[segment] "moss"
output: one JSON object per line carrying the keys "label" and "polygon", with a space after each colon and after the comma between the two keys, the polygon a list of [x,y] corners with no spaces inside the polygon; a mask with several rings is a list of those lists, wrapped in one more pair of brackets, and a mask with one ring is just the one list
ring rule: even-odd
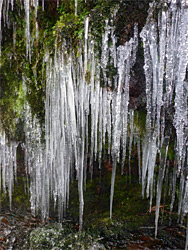
{"label": "moss", "polygon": [[29,249],[32,250],[37,248],[38,250],[49,249],[57,250],[64,249],[83,249],[81,250],[90,249],[97,249],[101,250],[105,248],[102,245],[97,242],[97,238],[95,239],[90,235],[86,232],[76,232],[75,228],[70,224],[64,224],[66,223],[62,224],[54,224],[48,225],[42,228],[38,228],[31,233],[30,236],[30,244]]}
{"label": "moss", "polygon": [[134,127],[135,125],[138,130],[138,134],[139,134],[141,138],[145,135],[145,130],[146,114],[145,112],[136,110],[134,116]]}
{"label": "moss", "polygon": [[118,249],[126,248],[127,243],[132,239],[132,231],[134,234],[139,233],[140,227],[146,227],[151,225],[151,219],[153,224],[154,215],[147,215],[145,216],[128,216],[126,220],[120,219],[114,219],[113,221],[108,218],[98,219],[83,231],[81,232],[77,232],[75,226],[70,223],[57,224],[55,223],[47,225],[42,228],[38,228],[32,231],[30,235],[30,240],[27,248],[31,250],[36,248],[39,249],[84,249],[82,250],[89,249],[116,249],[118,246]]}

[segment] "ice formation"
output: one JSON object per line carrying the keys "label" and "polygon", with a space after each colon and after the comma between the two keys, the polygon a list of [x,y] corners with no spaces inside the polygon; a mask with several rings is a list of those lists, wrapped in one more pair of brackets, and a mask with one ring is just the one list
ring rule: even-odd
{"label": "ice formation", "polygon": [[[160,157],[160,166],[157,186],[156,211],[156,236],[157,230],[159,211],[159,207],[161,198],[162,184],[164,177],[170,132],[168,127],[165,128],[165,123],[170,122],[165,120],[165,116],[173,112],[172,103],[174,91],[175,93],[175,102],[174,106],[175,112],[173,119],[173,123],[176,131],[177,142],[176,143],[176,154],[177,170],[174,166],[173,181],[173,185],[171,209],[172,210],[175,197],[176,178],[181,175],[180,195],[179,206],[179,213],[187,214],[187,184],[184,174],[187,168],[187,162],[185,159],[187,155],[187,87],[186,74],[188,63],[188,15],[187,2],[182,0],[180,4],[176,1],[164,1],[160,3],[153,2],[150,7],[148,19],[146,24],[141,33],[141,37],[143,41],[144,48],[145,62],[146,88],[147,104],[146,141],[143,145],[142,183],[143,187],[143,193],[147,182],[147,195],[149,195],[149,191],[148,187],[150,186],[150,195],[152,196],[152,191],[155,161],[158,150]],[[153,14],[159,5],[161,9],[158,14],[158,20],[154,19]]]}
{"label": "ice formation", "polygon": [[[17,148],[18,144],[15,142],[10,142],[7,138],[4,131],[3,132],[1,128],[0,137],[0,192],[2,187],[4,192],[6,193],[7,191],[9,194],[10,208],[11,210],[12,204],[12,193],[14,189],[14,179],[16,179],[17,173],[17,160],[16,156]],[[1,181],[2,179],[2,183],[1,185]]]}
{"label": "ice formation", "polygon": [[[93,161],[97,159],[100,165],[102,158],[102,146],[105,142],[105,136],[108,131],[108,152],[112,154],[113,164],[110,210],[110,216],[112,216],[112,206],[116,166],[117,161],[120,159],[121,140],[123,136],[126,136],[127,116],[128,111],[130,70],[135,61],[135,55],[138,41],[137,30],[137,26],[135,26],[135,33],[134,37],[124,45],[117,48],[114,45],[114,50],[109,50],[102,53],[101,68],[99,59],[96,57],[94,49],[95,44],[88,32],[89,17],[85,19],[85,41],[79,46],[80,54],[77,58],[72,50],[68,55],[64,50],[69,46],[64,39],[62,47],[55,49],[55,57],[50,59],[47,55],[47,61],[46,110],[46,156],[47,158],[45,167],[48,171],[48,180],[55,200],[58,200],[60,218],[68,205],[69,186],[70,175],[74,175],[74,165],[78,181],[78,185],[80,204],[80,226],[82,225],[83,207],[83,187],[87,172],[87,155],[90,154],[90,172],[92,176],[92,167]],[[117,58],[118,80],[116,88],[111,92],[105,87],[101,87],[100,70],[106,71],[104,61],[108,61],[108,59],[117,52]],[[113,27],[112,29],[106,21],[107,29],[111,35],[108,39],[107,43],[114,38]],[[86,79],[87,68],[91,69],[91,74],[90,79]],[[91,114],[91,133],[88,132],[88,122]],[[113,127],[108,121],[112,121]],[[122,94],[123,87],[125,89]]]}
{"label": "ice formation", "polygon": [[[45,159],[45,155],[44,144],[42,140],[42,130],[39,122],[36,116],[32,116],[31,108],[27,100],[25,101],[22,113],[24,127],[25,141],[21,146],[25,154],[24,158],[25,162],[26,173],[30,178],[30,184],[29,188],[30,192],[30,196],[31,210],[34,215],[38,214],[41,210],[43,211],[42,216],[43,220],[49,213],[49,207],[46,205],[49,201],[49,197],[46,192],[48,191],[48,180],[46,179],[45,164],[44,165]],[[23,76],[23,92],[26,97],[27,89],[26,84],[27,78]],[[45,197],[42,197],[42,192],[47,194]],[[40,178],[40,182],[38,181]]]}
{"label": "ice formation", "polygon": [[[112,215],[114,187],[117,165],[121,164],[121,172],[124,173],[124,168],[127,150],[129,161],[129,172],[131,176],[131,157],[132,147],[136,145],[138,153],[138,165],[139,181],[142,185],[142,194],[150,198],[150,211],[155,196],[156,204],[155,234],[157,235],[159,208],[161,202],[163,181],[168,188],[164,192],[164,198],[168,192],[171,197],[171,213],[176,197],[176,183],[180,181],[178,212],[181,223],[188,212],[188,172],[187,168],[188,156],[188,142],[187,133],[188,129],[187,110],[188,89],[187,84],[188,54],[188,3],[184,0],[162,0],[151,3],[146,24],[140,34],[143,43],[145,63],[144,67],[146,84],[146,130],[142,138],[139,129],[139,118],[133,110],[129,110],[129,90],[131,70],[136,61],[136,55],[138,44],[138,28],[136,23],[133,37],[123,45],[117,46],[117,38],[113,21],[117,13],[118,7],[106,21],[102,38],[101,55],[98,50],[90,28],[90,18],[86,17],[84,23],[84,38],[79,42],[77,54],[68,41],[62,38],[60,46],[55,45],[53,57],[47,50],[43,59],[46,66],[45,136],[45,144],[42,137],[42,129],[38,120],[32,113],[28,102],[26,100],[23,112],[25,142],[22,146],[25,152],[25,161],[26,169],[31,181],[30,185],[31,203],[32,212],[36,214],[41,211],[43,219],[48,218],[50,198],[54,200],[54,204],[58,206],[59,221],[66,212],[69,201],[69,186],[70,180],[77,177],[80,206],[80,229],[83,223],[84,201],[83,191],[88,177],[93,178],[93,164],[96,160],[101,169],[104,154],[108,155],[113,162],[112,167],[110,202],[110,219]],[[0,172],[3,182],[0,186],[6,192],[8,188],[11,205],[11,196],[16,175],[16,153],[17,143],[9,141],[2,130],[0,136]],[[45,9],[45,1],[31,0],[24,0],[22,4],[25,11],[25,26],[26,58],[31,61],[33,45],[33,37],[30,30],[30,11],[31,5],[35,10],[35,39],[38,40],[39,30],[37,19],[37,12],[39,4]],[[2,40],[2,23],[8,27],[11,21],[8,12],[9,8],[14,8],[14,0],[0,0],[0,19],[5,21],[0,23],[0,45]],[[176,132],[176,158],[173,171],[170,167],[168,156],[168,149],[171,142],[173,128]],[[112,76],[109,72],[109,64],[118,72]],[[17,43],[15,39],[16,28],[13,24],[13,46]],[[27,78],[23,75],[23,87],[27,93],[26,84]],[[75,16],[79,8],[77,0],[75,0]],[[156,178],[156,164],[159,164],[157,180]],[[108,144],[108,149],[104,150],[104,144]]]}

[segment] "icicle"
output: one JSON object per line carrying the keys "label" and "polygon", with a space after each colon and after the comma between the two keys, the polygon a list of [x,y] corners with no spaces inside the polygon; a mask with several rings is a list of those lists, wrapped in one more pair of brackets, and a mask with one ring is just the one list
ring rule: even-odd
{"label": "icicle", "polygon": [[110,154],[111,150],[112,134],[112,123],[111,108],[112,96],[111,92],[107,92],[107,121],[108,121],[107,125],[108,141],[108,154]]}
{"label": "icicle", "polygon": [[39,0],[35,0],[33,1],[33,5],[35,8],[35,20],[36,22],[38,12]]}
{"label": "icicle", "polygon": [[24,0],[25,16],[25,20],[26,24],[25,29],[26,45],[26,56],[29,57],[31,56],[30,52],[31,53],[30,49],[31,51],[30,44],[30,0]]}
{"label": "icicle", "polygon": [[174,124],[176,129],[177,137],[177,148],[179,161],[178,162],[178,170],[180,171],[181,167],[183,152],[183,147],[185,143],[185,140],[184,129],[187,124],[187,109],[185,109],[185,104],[187,107],[187,101],[184,95],[184,81],[186,73],[186,71],[188,63],[188,28],[187,30],[188,22],[188,10],[186,9],[182,10],[179,23],[179,28],[178,26],[179,32],[179,37],[178,41],[179,45],[177,53],[178,53],[177,58],[178,56],[178,66],[176,76],[177,74],[177,80],[175,90],[176,95],[175,98],[175,111]]}
{"label": "icicle", "polygon": [[116,173],[117,161],[115,157],[113,160],[112,173],[111,182],[111,186],[110,201],[110,219],[112,219],[112,211],[113,203],[114,189],[115,179]]}
{"label": "icicle", "polygon": [[37,18],[38,12],[39,0],[34,0],[33,3],[33,5],[35,9],[35,33],[36,39],[38,42],[39,34],[39,30]]}
{"label": "icicle", "polygon": [[77,16],[77,4],[78,6],[77,0],[75,0],[75,16]]}
{"label": "icicle", "polygon": [[85,39],[84,54],[84,76],[86,74],[87,70],[87,57],[88,59],[87,52],[87,47],[88,33],[89,19],[89,17],[86,17],[85,22],[85,33],[84,31],[85,35]]}
{"label": "icicle", "polygon": [[[80,230],[82,229],[83,221],[83,214],[84,206],[83,189],[83,169],[84,165],[83,167],[84,161],[84,147],[85,145],[84,138],[85,140],[84,135],[85,134],[82,134],[83,138],[81,141],[80,139],[80,152],[78,153],[80,158],[79,167],[79,177],[78,181],[79,195],[80,208],[79,215],[80,220],[79,218],[80,225],[79,223],[80,229]],[[82,132],[84,133],[84,131]]]}
{"label": "icicle", "polygon": [[166,162],[168,150],[169,141],[169,137],[166,136],[165,139],[163,146],[161,150],[161,154],[160,165],[158,178],[157,187],[156,207],[155,224],[155,237],[157,236],[158,224],[159,214],[160,202],[161,200],[162,186],[165,173],[166,166]]}
{"label": "icicle", "polygon": [[185,177],[182,171],[180,179],[180,191],[178,207],[178,217],[179,215],[178,221],[180,221],[180,218],[182,214],[183,200],[184,202],[183,198],[185,183]]}
{"label": "icicle", "polygon": [[[44,11],[44,0],[42,0],[42,11]],[[57,0],[57,1],[58,1],[59,0]]]}
{"label": "icicle", "polygon": [[159,38],[160,36],[159,47],[159,63],[158,74],[158,78],[157,97],[157,112],[156,117],[157,115],[157,120],[158,138],[160,135],[160,124],[161,112],[161,108],[163,104],[163,86],[164,70],[165,56],[166,38],[166,12],[164,11],[162,11],[161,18],[160,17],[161,23],[159,24],[160,26],[160,31]]}
{"label": "icicle", "polygon": [[[9,142],[6,137],[5,132],[0,131],[0,166],[1,164],[0,171],[0,178],[2,178],[3,182],[3,190],[6,194],[7,190],[9,194],[9,199],[10,209],[12,209],[12,195],[14,184],[14,179],[16,179],[17,166],[16,161],[16,152],[18,144],[15,142]],[[1,190],[1,180],[0,182],[0,192]]]}
{"label": "icicle", "polygon": [[183,214],[184,216],[187,215],[187,226],[186,235],[186,239],[185,250],[187,250],[188,248],[188,177],[187,177],[185,185],[185,190],[183,204]]}
{"label": "icicle", "polygon": [[[152,34],[152,30],[155,26],[151,20],[151,29],[149,25],[150,24],[146,24],[142,31],[140,35],[143,41],[144,53],[144,59],[145,63],[144,67],[146,82],[146,107],[147,111],[146,124],[146,130],[149,132],[151,128],[151,119],[152,107],[151,98],[152,98],[151,91],[152,73],[152,66],[151,68],[152,63],[152,59],[150,53],[150,39],[148,38],[150,34]],[[149,12],[149,16],[148,19],[149,19],[151,14]],[[155,42],[155,39],[151,40]],[[156,60],[154,63],[155,66],[156,62]],[[155,80],[155,75],[154,77],[154,82]],[[155,101],[155,98],[152,100]],[[152,48],[154,47],[153,45]],[[150,36],[152,37],[152,35]],[[155,91],[153,92],[155,93]],[[155,96],[154,94],[154,98]]]}
{"label": "icicle", "polygon": [[183,204],[183,212],[184,216],[186,214],[188,214],[188,176],[186,179],[184,191]]}
{"label": "icicle", "polygon": [[103,122],[102,124],[103,118],[103,107],[102,103],[103,105],[102,94],[102,87],[100,91],[99,104],[99,147],[98,152],[99,156],[98,157],[99,165],[99,169],[101,168],[101,164],[102,152],[102,147],[103,139],[102,128]]}
{"label": "icicle", "polygon": [[100,74],[98,69],[97,73],[95,85],[95,106],[93,107],[94,111],[93,109],[94,115],[94,143],[95,141],[94,147],[95,159],[96,161],[98,149],[98,129],[99,113],[99,102],[100,88],[99,84],[100,84],[99,80],[100,78],[99,74]]}
{"label": "icicle", "polygon": [[110,49],[111,55],[115,69],[117,66],[117,57],[116,52],[117,54],[116,49],[116,41],[117,43],[116,38],[114,33],[114,29],[112,26],[111,31],[111,35],[112,45]]}
{"label": "icicle", "polygon": [[143,141],[142,149],[143,153],[142,156],[143,154],[142,159],[142,196],[144,197],[146,182],[146,176],[148,164],[149,154],[149,145],[148,136],[146,136]]}
{"label": "icicle", "polygon": [[124,167],[126,155],[127,139],[127,114],[128,110],[127,107],[128,109],[127,105],[126,108],[122,110],[123,115],[122,120],[122,132],[123,136],[122,141],[122,159],[121,170],[121,174],[125,173],[124,172]]}
{"label": "icicle", "polygon": [[[94,143],[94,130],[95,118],[94,116],[95,114],[96,113],[91,111],[91,139],[90,156],[90,168],[91,178],[92,180],[93,168],[93,159]],[[90,82],[91,86],[90,101],[91,108],[95,107],[95,101],[94,88],[94,84],[95,68],[96,64],[94,56],[94,52],[92,55],[91,70],[91,84]],[[92,49],[93,51],[93,48]]]}
{"label": "icicle", "polygon": [[165,205],[163,205],[162,214],[162,223],[163,221],[164,213],[165,209],[166,199],[168,188],[168,184],[169,170],[169,160],[167,160],[166,168],[165,175],[165,181],[164,185],[165,189],[164,187],[164,193],[163,198],[164,196],[163,200],[164,200],[163,204]]}
{"label": "icicle", "polygon": [[141,170],[141,159],[140,144],[140,137],[138,137],[137,142],[137,147],[138,161],[138,166],[139,178],[139,182],[141,185],[141,177],[142,179]]}
{"label": "icicle", "polygon": [[102,38],[102,49],[101,62],[101,66],[103,73],[104,81],[107,85],[107,81],[106,68],[109,58],[109,47],[108,45],[109,39],[108,37],[110,33],[110,27],[108,23],[110,21],[106,20],[105,21],[106,25],[105,26],[105,31]]}
{"label": "icicle", "polygon": [[188,248],[188,214],[187,216],[187,224],[186,235],[186,239],[185,250],[187,250]]}
{"label": "icicle", "polygon": [[102,104],[103,109],[102,113],[103,111],[102,115],[103,119],[102,120],[102,129],[103,141],[102,141],[104,145],[106,140],[107,122],[107,90],[108,89],[104,88],[102,93],[103,95],[102,99],[103,103]]}
{"label": "icicle", "polygon": [[120,125],[121,119],[121,83],[120,83],[118,88],[118,92],[116,96],[116,97],[113,98],[113,111],[112,109],[113,115],[113,134],[112,139],[113,137],[112,146],[112,154],[115,158],[116,156],[118,161],[119,161],[119,157],[120,151],[119,152],[120,145],[121,127],[121,123]]}
{"label": "icicle", "polygon": [[[154,134],[151,139],[149,146],[149,151],[148,168],[147,185],[147,197],[149,197],[149,192],[151,196],[152,191],[154,175],[154,170],[156,158],[157,153],[156,138],[156,134]],[[150,207],[151,209],[151,206]]]}
{"label": "icicle", "polygon": [[0,57],[1,55],[1,49],[2,35],[2,14],[3,4],[3,0],[1,0],[0,3]]}
{"label": "icicle", "polygon": [[166,55],[166,80],[166,100],[167,106],[169,106],[172,100],[173,90],[174,86],[173,85],[173,80],[175,77],[175,72],[176,58],[177,54],[176,53],[178,44],[177,39],[178,38],[176,34],[177,34],[178,22],[178,15],[177,11],[175,11],[177,7],[175,6],[173,6],[173,10],[175,10],[171,13],[168,13],[169,16],[172,15],[172,16],[171,20],[168,16],[167,23],[167,36]]}
{"label": "icicle", "polygon": [[170,214],[172,212],[174,204],[176,192],[176,178],[177,166],[175,165],[173,172],[172,178],[171,182],[172,180],[172,190],[171,199],[170,210]]}
{"label": "icicle", "polygon": [[131,162],[130,164],[131,159],[132,145],[133,139],[134,125],[133,127],[134,119],[134,110],[130,110],[130,129],[129,144],[129,175],[131,179]]}

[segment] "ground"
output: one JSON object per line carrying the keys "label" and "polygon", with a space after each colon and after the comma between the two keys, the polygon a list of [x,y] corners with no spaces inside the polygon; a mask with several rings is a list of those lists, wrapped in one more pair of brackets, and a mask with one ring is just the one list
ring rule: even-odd
{"label": "ground", "polygon": [[108,163],[100,177],[96,175],[92,181],[88,180],[87,189],[84,195],[85,199],[84,224],[83,231],[79,233],[78,216],[78,196],[75,195],[78,186],[76,182],[71,185],[70,200],[70,205],[63,223],[58,223],[56,211],[52,212],[48,222],[42,222],[39,215],[36,217],[32,216],[29,207],[29,196],[24,194],[23,189],[24,177],[18,179],[20,184],[16,189],[13,195],[13,211],[8,210],[8,199],[5,195],[1,196],[1,200],[0,221],[1,225],[0,230],[0,250],[6,249],[27,250],[36,250],[85,249],[125,249],[129,250],[138,249],[159,249],[163,250],[172,249],[184,250],[186,228],[177,224],[177,213],[170,214],[169,209],[169,205],[161,206],[161,214],[164,214],[160,216],[158,236],[155,240],[154,234],[155,230],[154,226],[155,220],[155,206],[152,207],[152,213],[148,212],[149,204],[148,199],[143,199],[141,195],[141,188],[133,176],[131,183],[128,176],[121,176],[117,173],[115,188],[113,214],[112,220],[109,219],[110,168]]}

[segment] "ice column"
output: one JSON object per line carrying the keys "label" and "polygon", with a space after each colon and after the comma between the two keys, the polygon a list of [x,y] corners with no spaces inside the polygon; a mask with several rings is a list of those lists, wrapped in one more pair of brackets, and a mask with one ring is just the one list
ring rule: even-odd
{"label": "ice column", "polygon": [[30,45],[30,0],[24,0],[25,15],[25,19],[26,25],[25,29],[26,45],[26,55],[30,57],[31,50]]}
{"label": "ice column", "polygon": [[0,0],[0,57],[1,55],[1,48],[2,34],[2,10],[3,4],[3,0]]}
{"label": "ice column", "polygon": [[[143,190],[146,185],[146,174],[148,170],[147,183],[147,196],[148,194],[148,186],[152,186],[154,172],[153,168],[155,164],[155,160],[158,150],[161,155],[161,163],[160,178],[157,185],[158,193],[157,198],[156,221],[156,232],[157,234],[158,209],[160,202],[160,196],[163,177],[164,177],[165,165],[164,157],[162,157],[163,146],[165,139],[165,115],[173,112],[173,108],[172,100],[175,104],[174,105],[175,112],[173,122],[175,129],[176,129],[177,141],[176,151],[178,167],[178,173],[180,173],[184,168],[187,138],[186,134],[187,126],[187,99],[186,80],[185,82],[188,62],[188,13],[187,4],[184,0],[180,2],[175,0],[176,1],[166,1],[159,3],[162,8],[158,15],[158,20],[154,19],[154,13],[158,4],[155,0],[150,6],[149,13],[146,24],[141,33],[141,37],[143,41],[145,62],[146,92],[147,101],[146,134],[147,138],[143,145],[143,151],[142,182]],[[173,175],[173,187],[171,208],[173,208],[176,180],[176,165],[175,163]],[[180,197],[182,197],[182,190],[180,190]],[[151,146],[153,149],[150,155]],[[175,98],[173,99],[173,94],[175,94]],[[149,195],[153,195],[151,191]],[[179,202],[180,206],[183,202]]]}
{"label": "ice column", "polygon": [[[17,148],[18,144],[15,142],[9,142],[8,139],[7,139],[4,131],[1,131],[0,134],[0,192],[2,186],[5,193],[7,192],[9,193],[10,209],[12,208],[12,193],[14,186],[14,179],[16,179],[17,171],[17,161],[16,156]],[[2,179],[2,184],[1,181],[1,177]]]}
{"label": "ice column", "polygon": [[[137,25],[135,25],[135,29],[134,38],[131,38],[130,41],[125,43],[125,45],[119,46],[117,49],[117,60],[118,80],[117,93],[114,93],[112,101],[112,122],[113,126],[112,135],[112,153],[111,151],[112,156],[113,164],[111,184],[110,207],[110,219],[112,216],[112,207],[114,191],[115,175],[116,169],[116,165],[120,158],[121,140],[123,141],[124,151],[126,146],[127,126],[128,107],[129,101],[129,91],[130,71],[136,60],[136,54],[138,42],[137,32]],[[125,156],[125,150],[124,152],[124,158]]]}

